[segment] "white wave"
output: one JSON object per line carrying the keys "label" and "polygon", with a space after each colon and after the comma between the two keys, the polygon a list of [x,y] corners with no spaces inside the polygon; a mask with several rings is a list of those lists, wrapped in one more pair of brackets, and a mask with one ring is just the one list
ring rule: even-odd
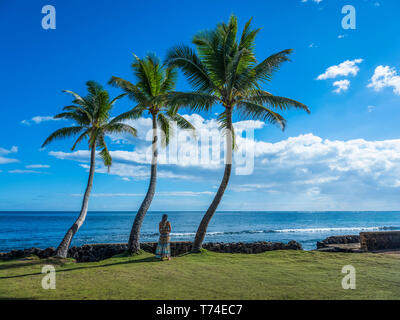
{"label": "white wave", "polygon": [[174,236],[180,237],[191,236],[195,236],[196,233],[172,233],[169,235]]}
{"label": "white wave", "polygon": [[[353,232],[368,231],[391,230],[399,230],[400,226],[396,227],[391,226],[391,227],[374,226],[372,227],[331,227],[309,228],[295,228],[291,229],[265,230],[252,230],[230,231],[224,231],[207,232],[206,235],[209,236],[234,235],[246,234],[267,233],[311,233],[334,232]],[[171,237],[192,237],[197,234],[194,232],[179,232],[175,233],[171,233]],[[158,236],[158,233],[144,235],[145,237]]]}
{"label": "white wave", "polygon": [[276,230],[275,232],[287,233],[304,232],[317,232],[348,231],[371,231],[384,230],[393,229],[396,227],[337,227],[332,228],[326,227],[328,228],[315,228],[295,229],[286,229]]}

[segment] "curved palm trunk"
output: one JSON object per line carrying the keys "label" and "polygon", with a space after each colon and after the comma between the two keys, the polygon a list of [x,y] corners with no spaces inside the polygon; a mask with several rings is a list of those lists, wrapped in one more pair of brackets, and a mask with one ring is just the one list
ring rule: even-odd
{"label": "curved palm trunk", "polygon": [[91,154],[89,175],[88,182],[84,196],[81,209],[80,214],[78,218],[67,232],[62,241],[58,247],[56,252],[56,256],[67,257],[68,250],[72,239],[84,222],[87,214],[89,197],[92,189],[94,175],[95,169],[95,164],[96,148],[92,146]]}
{"label": "curved palm trunk", "polygon": [[222,198],[228,184],[230,177],[232,165],[232,112],[230,108],[226,108],[227,125],[226,140],[226,151],[225,168],[223,177],[219,188],[210,206],[205,214],[202,219],[197,231],[193,245],[192,252],[199,252],[202,247],[203,242],[205,237],[208,225],[212,218]]}
{"label": "curved palm trunk", "polygon": [[140,249],[140,230],[145,216],[150,206],[154,196],[155,192],[157,176],[157,159],[158,155],[157,146],[158,137],[157,132],[157,127],[156,114],[153,114],[152,121],[153,136],[152,147],[152,155],[151,170],[150,183],[145,197],[136,215],[131,231],[128,244],[128,251],[131,253],[137,253]]}

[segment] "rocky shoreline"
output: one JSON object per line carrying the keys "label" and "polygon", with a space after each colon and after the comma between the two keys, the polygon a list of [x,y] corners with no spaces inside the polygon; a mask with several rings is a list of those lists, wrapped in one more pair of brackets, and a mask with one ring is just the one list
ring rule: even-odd
{"label": "rocky shoreline", "polygon": [[317,249],[327,248],[329,245],[336,244],[344,244],[359,243],[360,241],[360,236],[358,235],[344,235],[342,236],[332,236],[325,239],[317,242]]}
{"label": "rocky shoreline", "polygon": [[[396,231],[390,232],[376,232],[360,233],[360,235],[352,235],[332,236],[317,242],[315,250],[325,252],[336,252],[359,253],[381,249],[381,250],[400,249],[400,232]],[[276,250],[303,250],[302,245],[293,240],[287,243],[262,241],[258,242],[220,243],[205,243],[202,248],[212,251],[222,253],[233,253],[254,254]],[[127,243],[112,243],[110,244],[88,244],[77,247],[71,247],[68,252],[68,257],[74,259],[78,262],[91,262],[103,260],[125,252],[127,249]],[[21,250],[14,250],[4,253],[0,253],[0,260],[7,260],[28,257],[26,256],[35,255],[43,259],[48,258],[55,255],[56,249],[51,247],[45,249],[33,248]],[[171,242],[171,255],[176,256],[190,252],[192,247],[192,242],[185,241],[179,242]],[[142,250],[154,254],[157,246],[157,242],[146,242],[141,244]]]}
{"label": "rocky shoreline", "polygon": [[[295,241],[289,241],[287,244],[279,242],[263,242],[241,243],[204,243],[203,248],[211,251],[223,253],[234,253],[255,254],[275,250],[303,250],[301,244]],[[71,247],[68,252],[68,257],[73,258],[78,262],[91,262],[103,260],[119,254],[124,253],[127,249],[127,244],[122,243],[116,244],[88,244],[77,247]],[[48,258],[55,255],[55,248],[51,247],[46,249],[33,248],[21,250],[14,250],[4,253],[0,253],[0,259],[7,260],[28,257],[26,256],[35,255],[43,259]],[[190,252],[192,246],[192,242],[171,242],[171,255],[175,256]],[[157,244],[156,242],[141,243],[142,250],[154,254]]]}
{"label": "rocky shoreline", "polygon": [[317,242],[317,250],[325,252],[348,252],[355,253],[387,251],[393,250],[400,251],[400,231],[377,231],[375,232],[362,232],[358,235],[332,236],[325,239],[325,240]]}

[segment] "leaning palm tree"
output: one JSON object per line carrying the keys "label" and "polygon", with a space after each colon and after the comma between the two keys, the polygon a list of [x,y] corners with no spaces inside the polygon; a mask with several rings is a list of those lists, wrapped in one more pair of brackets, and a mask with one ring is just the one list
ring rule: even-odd
{"label": "leaning palm tree", "polygon": [[225,171],[219,188],[211,204],[202,219],[197,231],[193,246],[193,251],[197,252],[201,249],[208,225],[214,214],[221,200],[229,181],[232,164],[232,153],[235,143],[232,122],[233,112],[241,119],[258,119],[279,125],[283,130],[285,126],[285,120],[276,110],[284,110],[290,107],[299,108],[309,112],[306,105],[291,99],[274,95],[262,89],[260,85],[271,80],[272,75],[279,67],[281,63],[289,60],[288,56],[292,50],[290,49],[279,52],[258,63],[255,57],[255,39],[260,29],[251,30],[251,18],[245,25],[240,38],[237,37],[238,26],[236,16],[232,15],[227,23],[219,23],[215,29],[201,32],[195,35],[192,41],[196,47],[197,52],[186,46],[175,46],[168,53],[166,63],[170,67],[175,66],[181,69],[194,90],[193,92],[183,92],[172,94],[169,102],[173,107],[187,106],[196,111],[207,111],[217,104],[224,106],[224,111],[219,115],[218,120],[226,136]]}
{"label": "leaning palm tree", "polygon": [[158,140],[158,125],[163,132],[161,143],[164,146],[168,145],[170,137],[173,133],[171,122],[175,122],[180,129],[194,130],[194,127],[183,117],[177,113],[177,109],[170,108],[167,99],[168,95],[173,91],[176,83],[177,73],[175,69],[171,67],[166,68],[154,54],[148,54],[145,58],[141,59],[134,55],[134,61],[132,65],[133,72],[137,80],[135,85],[128,81],[117,77],[112,77],[109,82],[113,86],[121,88],[136,105],[132,110],[122,114],[116,118],[118,121],[131,119],[137,119],[141,117],[145,114],[150,114],[152,121],[152,152],[150,181],[148,189],[144,199],[135,217],[130,233],[128,245],[128,252],[137,254],[140,250],[140,230],[146,214],[150,206],[155,193],[157,174]]}
{"label": "leaning palm tree", "polygon": [[118,122],[114,119],[110,121],[110,112],[115,102],[126,94],[120,95],[111,100],[107,91],[103,89],[101,85],[93,81],[86,82],[88,93],[84,98],[71,91],[65,90],[63,91],[73,95],[75,99],[73,101],[74,105],[67,106],[62,109],[65,111],[53,117],[56,119],[66,119],[74,121],[76,125],[59,129],[50,135],[45,141],[42,146],[43,147],[56,139],[62,139],[67,137],[79,135],[71,150],[75,149],[78,143],[86,139],[88,140],[89,150],[91,149],[89,176],[87,185],[82,204],[81,210],[78,218],[67,232],[57,249],[56,255],[62,257],[66,257],[72,239],[81,226],[84,222],[87,214],[89,197],[92,188],[95,169],[96,147],[102,148],[99,154],[104,164],[109,169],[112,164],[112,158],[104,138],[106,134],[127,133],[136,136],[136,129],[126,124]]}

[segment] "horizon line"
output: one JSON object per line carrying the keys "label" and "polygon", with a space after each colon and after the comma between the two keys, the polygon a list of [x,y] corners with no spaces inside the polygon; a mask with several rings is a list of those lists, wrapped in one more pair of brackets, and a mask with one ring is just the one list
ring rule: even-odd
{"label": "horizon line", "polygon": [[[282,213],[286,212],[291,213],[300,213],[302,212],[307,213],[324,212],[328,213],[329,212],[385,212],[400,212],[400,208],[399,210],[220,210],[215,212],[265,212]],[[73,211],[75,210],[0,210],[0,213],[9,212],[33,212],[37,213],[44,212],[51,212],[70,213],[74,213],[79,212],[79,210]],[[150,210],[147,212],[203,212],[207,210]],[[139,210],[89,210],[88,213],[91,212],[105,213],[110,212],[136,212]]]}

